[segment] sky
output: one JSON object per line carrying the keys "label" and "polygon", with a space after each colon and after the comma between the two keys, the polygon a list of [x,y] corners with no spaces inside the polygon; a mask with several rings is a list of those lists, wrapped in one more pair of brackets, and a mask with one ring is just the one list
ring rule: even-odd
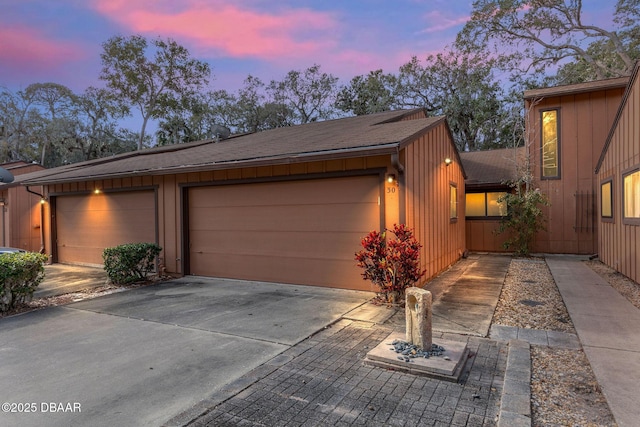
{"label": "sky", "polygon": [[[282,80],[289,70],[302,70],[319,63],[322,71],[338,77],[340,84],[347,84],[352,77],[378,69],[394,73],[413,56],[423,59],[442,50],[453,42],[469,17],[472,9],[472,0],[0,0],[0,85],[13,91],[24,89],[30,84],[50,82],[62,84],[80,94],[89,86],[104,87],[99,79],[101,44],[114,35],[128,36],[138,34],[149,38],[172,39],[188,49],[192,57],[210,63],[213,78],[210,85],[212,90],[225,89],[234,93],[249,74],[267,83],[271,80]],[[589,21],[601,19],[613,9],[616,0],[584,0],[584,12]]]}

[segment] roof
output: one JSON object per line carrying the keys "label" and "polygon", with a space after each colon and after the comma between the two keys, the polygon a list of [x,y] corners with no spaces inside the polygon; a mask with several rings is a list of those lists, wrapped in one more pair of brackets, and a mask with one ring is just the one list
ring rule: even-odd
{"label": "roof", "polygon": [[547,88],[528,90],[524,92],[524,99],[543,98],[547,97],[574,94],[602,90],[620,88],[626,87],[629,80],[629,76],[616,78],[599,80],[583,83],[551,87]]}
{"label": "roof", "polygon": [[145,175],[156,175],[290,163],[393,153],[433,127],[447,120],[442,116],[402,120],[418,113],[425,113],[421,108],[386,112],[305,124],[296,126],[279,128],[251,134],[235,136],[218,142],[211,140],[153,148],[32,173],[20,180],[25,185],[35,185]]}
{"label": "roof", "polygon": [[524,147],[491,150],[464,152],[460,153],[464,169],[468,175],[464,185],[469,189],[492,187],[506,187],[508,181],[514,181],[517,177],[517,173],[516,164],[522,165],[526,157],[526,153]]}
{"label": "roof", "polygon": [[623,95],[621,102],[609,132],[599,159],[595,169],[595,173],[598,174],[612,140],[614,134],[617,128],[622,114],[630,96],[634,82],[637,81],[640,70],[640,59],[635,64],[632,74],[629,79],[625,92]]}

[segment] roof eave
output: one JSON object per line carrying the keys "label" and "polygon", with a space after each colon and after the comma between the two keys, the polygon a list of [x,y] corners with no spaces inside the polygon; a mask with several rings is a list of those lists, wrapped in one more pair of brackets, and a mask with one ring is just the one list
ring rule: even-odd
{"label": "roof eave", "polygon": [[47,185],[108,179],[126,178],[147,175],[154,176],[222,170],[235,169],[239,168],[302,163],[316,161],[336,160],[357,157],[369,157],[379,155],[388,155],[396,152],[399,144],[396,142],[375,146],[358,147],[346,149],[331,150],[319,152],[290,154],[282,156],[273,156],[251,159],[206,163],[195,165],[187,165],[175,167],[129,171],[117,173],[81,176],[70,178],[47,179],[48,177],[21,182],[22,185]]}

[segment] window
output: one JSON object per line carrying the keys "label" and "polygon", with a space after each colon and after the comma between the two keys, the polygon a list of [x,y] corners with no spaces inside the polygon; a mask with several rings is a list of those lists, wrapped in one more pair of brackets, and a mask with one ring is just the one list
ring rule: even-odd
{"label": "window", "polygon": [[455,184],[450,184],[450,219],[457,219],[457,188]]}
{"label": "window", "polygon": [[601,216],[604,218],[613,218],[613,195],[612,180],[608,180],[601,184]]}
{"label": "window", "polygon": [[559,140],[559,123],[558,118],[559,114],[558,110],[542,111],[542,128],[541,132],[542,152],[542,178],[560,178],[560,169],[559,165],[560,155],[559,151],[560,147]]}
{"label": "window", "polygon": [[623,214],[625,219],[640,219],[640,168],[623,176]]}
{"label": "window", "polygon": [[488,192],[484,193],[466,193],[466,217],[494,217],[505,216],[507,213],[506,201],[500,199],[507,194],[504,192]]}

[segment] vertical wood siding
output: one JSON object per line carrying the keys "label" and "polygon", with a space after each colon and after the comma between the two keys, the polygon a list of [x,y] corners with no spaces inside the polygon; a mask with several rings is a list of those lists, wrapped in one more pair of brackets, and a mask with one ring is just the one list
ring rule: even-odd
{"label": "vertical wood siding", "polygon": [[[421,257],[421,265],[428,270],[423,282],[433,277],[458,260],[465,250],[464,179],[461,167],[445,123],[443,122],[404,149],[405,171],[404,178],[406,189],[404,209],[405,222],[415,230],[416,237],[423,246]],[[457,208],[458,218],[454,221],[450,220],[449,187],[451,182],[457,186]],[[446,166],[444,161],[447,157],[455,160],[450,166]]]}
{"label": "vertical wood siding", "polygon": [[[603,262],[636,282],[640,283],[640,225],[623,223],[623,173],[631,168],[640,167],[640,82],[636,73],[629,92],[620,114],[619,119],[613,131],[608,149],[604,156],[598,175],[598,208],[600,205],[600,183],[608,179],[612,179],[613,185],[613,221],[600,221],[599,256]],[[599,208],[597,213],[600,219]]]}
{"label": "vertical wood siding", "polygon": [[[535,186],[548,196],[551,205],[544,209],[547,220],[547,231],[539,233],[534,244],[534,252],[557,253],[592,254],[598,251],[597,235],[598,218],[595,194],[599,189],[594,172],[608,133],[613,122],[624,92],[624,88],[615,88],[584,93],[551,97],[540,100],[526,100],[528,148]],[[541,179],[540,117],[541,111],[556,108],[560,111],[560,179]]]}

